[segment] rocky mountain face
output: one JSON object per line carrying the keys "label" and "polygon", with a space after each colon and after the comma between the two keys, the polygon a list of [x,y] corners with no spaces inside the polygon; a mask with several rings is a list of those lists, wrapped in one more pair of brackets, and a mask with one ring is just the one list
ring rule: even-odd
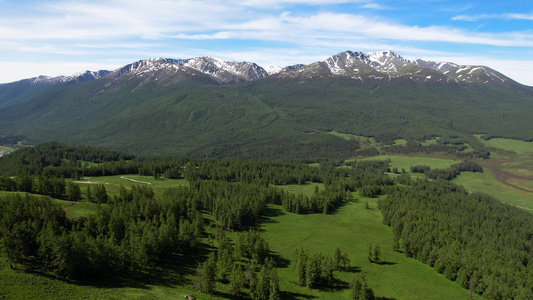
{"label": "rocky mountain face", "polygon": [[359,80],[364,82],[370,79],[380,81],[385,80],[389,81],[393,78],[404,77],[416,82],[445,82],[494,84],[515,85],[519,84],[511,79],[500,73],[490,68],[483,66],[462,66],[448,62],[441,62],[427,61],[420,59],[412,60],[408,60],[391,51],[373,52],[367,53],[346,51],[330,57],[323,61],[317,62],[300,68],[296,70],[287,70],[276,73],[282,78],[297,78],[304,80],[307,78],[322,78],[336,76],[344,76]]}
{"label": "rocky mountain face", "polygon": [[[0,90],[14,84],[25,85],[29,88],[35,86],[85,82],[99,79],[106,76],[116,79],[125,76],[147,77],[157,79],[177,73],[186,74],[190,76],[206,76],[218,84],[240,83],[257,80],[274,74],[281,78],[321,78],[335,76],[345,76],[363,80],[367,78],[382,80],[389,80],[396,77],[408,77],[417,82],[437,81],[494,84],[515,84],[513,80],[490,68],[483,66],[463,66],[448,62],[437,62],[418,59],[410,61],[391,51],[371,52],[357,52],[345,51],[318,62],[307,65],[299,64],[284,67],[276,66],[270,66],[265,69],[255,63],[245,62],[226,61],[208,56],[185,59],[155,58],[138,61],[113,71],[104,70],[79,72],[70,76],[60,76],[56,77],[40,76],[12,83],[0,85]],[[5,100],[0,95],[0,101]]]}
{"label": "rocky mountain face", "polygon": [[79,72],[69,76],[63,76],[51,77],[42,75],[34,78],[27,79],[28,82],[35,85],[42,84],[53,84],[74,82],[78,83],[90,81],[101,78],[111,72],[106,70],[95,71],[91,71],[87,70],[88,71]]}
{"label": "rocky mountain face", "polygon": [[116,78],[127,75],[144,76],[151,76],[156,73],[160,75],[164,74],[168,75],[174,73],[183,72],[188,73],[194,77],[197,71],[208,76],[216,82],[222,84],[246,82],[259,79],[268,76],[268,73],[261,67],[254,63],[226,61],[211,57],[198,57],[189,59],[177,59],[159,58],[143,60],[133,63],[113,72],[111,76]]}

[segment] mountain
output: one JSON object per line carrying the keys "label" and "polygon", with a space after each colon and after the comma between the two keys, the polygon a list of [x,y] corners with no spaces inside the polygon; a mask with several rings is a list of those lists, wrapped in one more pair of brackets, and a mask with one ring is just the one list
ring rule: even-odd
{"label": "mountain", "polygon": [[472,134],[483,134],[487,137],[505,137],[533,141],[533,88],[521,85],[492,69],[482,66],[460,66],[455,64],[418,60],[410,61],[391,51],[365,53],[346,51],[314,63],[266,70],[252,62],[229,62],[210,57],[183,59],[156,58],[138,61],[113,71],[78,74],[72,77],[29,79],[0,86],[0,137],[21,136],[33,144],[53,140],[76,145],[85,144],[138,154],[168,154],[201,157],[283,158],[351,157],[360,145],[357,141],[342,138],[330,133],[337,132],[374,138],[383,143],[393,143],[394,139],[424,140],[429,137],[441,136],[445,140],[460,138],[478,146]]}
{"label": "mountain", "polygon": [[283,67],[273,65],[271,66],[266,67],[265,70],[267,71],[268,75],[271,75],[286,71],[291,70],[297,69],[306,66],[303,64],[297,64],[295,65],[294,65]]}
{"label": "mountain", "polygon": [[[371,52],[366,53],[346,51],[330,57],[323,61],[317,62],[304,67],[296,72],[283,73],[282,77],[309,77],[318,76],[322,78],[325,76],[345,76],[364,81],[365,79],[380,80],[391,80],[392,78],[407,77],[416,82],[426,82],[431,81],[444,82],[475,83],[509,85],[516,87],[520,85],[515,81],[494,70],[484,66],[462,66],[448,62],[442,62],[426,61],[419,59],[412,61],[405,59],[393,51]],[[303,72],[302,76],[296,75]]]}
{"label": "mountain", "polygon": [[102,77],[111,72],[105,70],[95,71],[90,71],[86,71],[77,73],[70,76],[60,76],[56,77],[42,76],[26,79],[7,84],[0,85],[0,107],[9,105],[13,105],[23,101],[52,87],[63,84],[72,84],[81,83],[94,80]]}
{"label": "mountain", "polygon": [[245,82],[262,78],[268,76],[268,73],[261,67],[254,63],[242,62],[230,62],[211,57],[199,57],[184,60],[180,59],[157,58],[155,59],[142,60],[126,66],[113,72],[111,76],[116,78],[124,75],[153,76],[154,74],[163,72],[167,75],[171,73],[184,72],[189,72],[190,75],[195,76],[193,70],[208,76],[216,82],[224,84]]}

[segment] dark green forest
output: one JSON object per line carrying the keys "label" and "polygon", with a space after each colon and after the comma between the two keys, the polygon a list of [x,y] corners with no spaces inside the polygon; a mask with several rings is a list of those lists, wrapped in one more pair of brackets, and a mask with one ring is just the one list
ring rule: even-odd
{"label": "dark green forest", "polygon": [[[399,174],[394,177],[384,174],[391,171],[387,161],[359,161],[324,160],[312,165],[304,161],[286,161],[136,157],[122,153],[83,146],[74,147],[52,142],[33,148],[19,150],[1,159],[0,191],[21,191],[0,198],[0,225],[1,251],[12,268],[23,266],[28,270],[75,283],[86,284],[92,279],[103,276],[135,278],[149,274],[157,275],[160,268],[169,264],[193,264],[196,268],[196,280],[185,283],[204,293],[217,295],[216,282],[227,285],[233,297],[256,299],[282,299],[276,267],[284,260],[273,254],[257,227],[270,212],[269,205],[279,205],[288,213],[303,214],[334,214],[336,210],[354,199],[352,191],[366,197],[378,197],[384,223],[394,232],[394,243],[396,250],[429,265],[448,279],[489,299],[530,299],[533,295],[533,215],[483,194],[471,193],[448,181],[461,172],[484,172],[477,163],[468,160],[441,170],[418,165],[414,169],[427,175],[427,179],[415,179],[406,174]],[[295,282],[312,290],[339,285],[334,276],[336,270],[351,270],[350,258],[338,247],[335,253],[325,254],[298,249]],[[185,178],[190,184],[157,194],[147,185],[134,185],[131,189],[121,188],[118,194],[108,195],[104,185],[92,185],[82,193],[78,185],[69,179],[104,175],[139,174],[161,178]],[[97,213],[74,219],[67,218],[64,211],[50,199],[36,194],[75,201],[88,201],[98,204]],[[363,271],[342,287],[351,289],[352,299],[374,299],[374,292],[368,286]],[[319,183],[324,186],[308,196],[288,192],[279,186]],[[379,245],[369,245],[369,261],[380,263]],[[226,237],[228,232],[238,232],[237,240]]]}

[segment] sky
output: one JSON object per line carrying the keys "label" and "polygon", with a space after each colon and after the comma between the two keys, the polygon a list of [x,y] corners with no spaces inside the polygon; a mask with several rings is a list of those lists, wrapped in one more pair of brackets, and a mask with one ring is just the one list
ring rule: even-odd
{"label": "sky", "polygon": [[391,50],[405,58],[452,62],[462,65],[482,65],[490,67],[523,84],[533,86],[533,0],[459,0],[230,0],[152,0],[148,1],[122,0],[0,0],[0,84],[41,75],[53,76],[69,75],[86,70],[113,70],[138,60],[159,57],[184,59],[201,56],[212,56],[226,60],[254,62],[264,67],[272,65],[284,66],[317,62],[346,50],[365,52]]}

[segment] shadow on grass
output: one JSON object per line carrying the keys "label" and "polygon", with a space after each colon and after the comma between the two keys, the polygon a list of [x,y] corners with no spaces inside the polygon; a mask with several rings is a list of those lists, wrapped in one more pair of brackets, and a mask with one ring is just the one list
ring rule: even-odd
{"label": "shadow on grass", "polygon": [[350,273],[359,273],[361,272],[361,268],[356,266],[350,266],[348,267],[343,269],[342,271]]}
{"label": "shadow on grass", "polygon": [[290,300],[301,299],[311,299],[318,298],[312,295],[309,295],[298,293],[286,291],[280,291],[280,298],[285,300],[286,299]]}
{"label": "shadow on grass", "polygon": [[338,211],[347,205],[351,203],[358,203],[360,202],[359,199],[355,198],[351,199],[342,201],[337,205],[329,208],[327,214],[330,215],[334,215],[338,213]]}
{"label": "shadow on grass", "polygon": [[398,263],[394,262],[384,261],[379,261],[381,262],[376,262],[376,264],[381,265],[395,265]]}
{"label": "shadow on grass", "polygon": [[288,267],[291,263],[291,261],[287,259],[282,257],[279,254],[271,252],[270,251],[269,256],[274,260],[276,268],[288,268]]}
{"label": "shadow on grass", "polygon": [[285,213],[281,208],[268,207],[266,213],[261,216],[259,223],[278,223],[278,221],[273,219],[275,218],[286,214]]}
{"label": "shadow on grass", "polygon": [[[91,275],[91,278],[86,278],[75,281],[63,280],[68,283],[83,286],[91,286],[99,288],[120,288],[125,287],[145,289],[155,285],[169,287],[173,287],[179,285],[183,286],[191,283],[187,276],[196,274],[196,270],[199,264],[205,261],[212,250],[207,244],[201,244],[198,248],[192,249],[186,254],[174,254],[171,256],[160,260],[153,265],[142,271],[130,272],[112,272],[98,276],[99,275]],[[39,272],[40,275],[58,279],[57,277],[49,275]]]}
{"label": "shadow on grass", "polygon": [[317,285],[315,288],[318,290],[328,292],[334,292],[344,290],[349,288],[349,286],[348,282],[343,281],[337,278],[334,278],[332,282],[326,285]]}

